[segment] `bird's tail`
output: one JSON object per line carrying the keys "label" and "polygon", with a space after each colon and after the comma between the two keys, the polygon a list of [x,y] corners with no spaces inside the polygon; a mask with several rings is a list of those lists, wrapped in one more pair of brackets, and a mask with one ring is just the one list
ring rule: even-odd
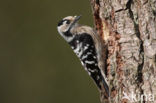
{"label": "bird's tail", "polygon": [[102,72],[95,72],[95,74],[92,73],[91,77],[92,77],[95,82],[97,86],[100,90],[101,91],[105,92],[106,96],[110,97],[109,96],[109,89],[108,84],[107,84],[105,79],[101,73]]}
{"label": "bird's tail", "polygon": [[102,84],[101,89],[104,89],[107,96],[109,97],[110,93],[109,92],[109,87],[104,78],[103,76],[102,79]]}

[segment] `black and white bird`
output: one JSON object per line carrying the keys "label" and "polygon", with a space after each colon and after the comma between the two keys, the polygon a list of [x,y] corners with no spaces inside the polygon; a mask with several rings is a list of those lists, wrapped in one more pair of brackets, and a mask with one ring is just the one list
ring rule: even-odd
{"label": "black and white bird", "polygon": [[103,74],[102,74],[100,66],[101,60],[100,62],[101,50],[101,44],[99,38],[94,29],[88,26],[84,26],[77,23],[80,18],[80,16],[68,16],[64,18],[58,23],[58,28],[57,26],[58,31],[60,34],[67,42],[71,47],[76,54],[80,60],[83,66],[88,73],[92,78],[100,90],[103,87],[100,85],[103,85],[106,90],[106,93],[109,94],[109,89]]}

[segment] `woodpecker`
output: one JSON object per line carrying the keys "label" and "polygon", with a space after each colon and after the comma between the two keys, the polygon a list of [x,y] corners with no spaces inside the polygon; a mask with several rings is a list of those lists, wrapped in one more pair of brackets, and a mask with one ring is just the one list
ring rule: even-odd
{"label": "woodpecker", "polygon": [[90,76],[94,81],[99,89],[101,90],[102,89],[101,82],[107,94],[109,95],[109,90],[108,86],[104,77],[105,77],[101,71],[100,64],[101,48],[101,44],[98,36],[95,30],[92,28],[91,27],[78,24],[78,20],[79,20],[81,16],[68,16],[59,21],[57,28],[59,33],[67,42],[70,45],[74,52],[78,57],[80,59],[81,63]]}

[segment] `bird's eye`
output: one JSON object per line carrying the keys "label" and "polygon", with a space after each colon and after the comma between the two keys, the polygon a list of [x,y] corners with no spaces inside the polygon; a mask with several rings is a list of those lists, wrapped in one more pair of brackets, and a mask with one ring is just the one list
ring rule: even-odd
{"label": "bird's eye", "polygon": [[62,20],[58,22],[58,26],[61,26],[63,24],[64,20]]}
{"label": "bird's eye", "polygon": [[70,20],[66,20],[68,21],[65,23],[70,24]]}
{"label": "bird's eye", "polygon": [[66,20],[63,20],[59,21],[58,26],[59,26],[63,25],[64,21],[66,24],[70,24],[70,20],[64,19]]}

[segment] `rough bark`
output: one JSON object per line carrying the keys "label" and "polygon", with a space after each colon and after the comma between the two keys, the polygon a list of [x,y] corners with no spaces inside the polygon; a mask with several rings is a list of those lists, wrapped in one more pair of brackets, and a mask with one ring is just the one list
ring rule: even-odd
{"label": "rough bark", "polygon": [[108,97],[104,95],[104,91],[101,91],[101,102],[104,103],[106,102],[111,103],[156,103],[156,0],[91,0],[91,5],[92,7],[96,30],[103,40],[105,45],[107,45],[107,52],[104,52],[107,58],[105,62],[107,62],[105,67],[103,71],[106,76],[108,80],[108,84],[110,93],[110,96]]}

